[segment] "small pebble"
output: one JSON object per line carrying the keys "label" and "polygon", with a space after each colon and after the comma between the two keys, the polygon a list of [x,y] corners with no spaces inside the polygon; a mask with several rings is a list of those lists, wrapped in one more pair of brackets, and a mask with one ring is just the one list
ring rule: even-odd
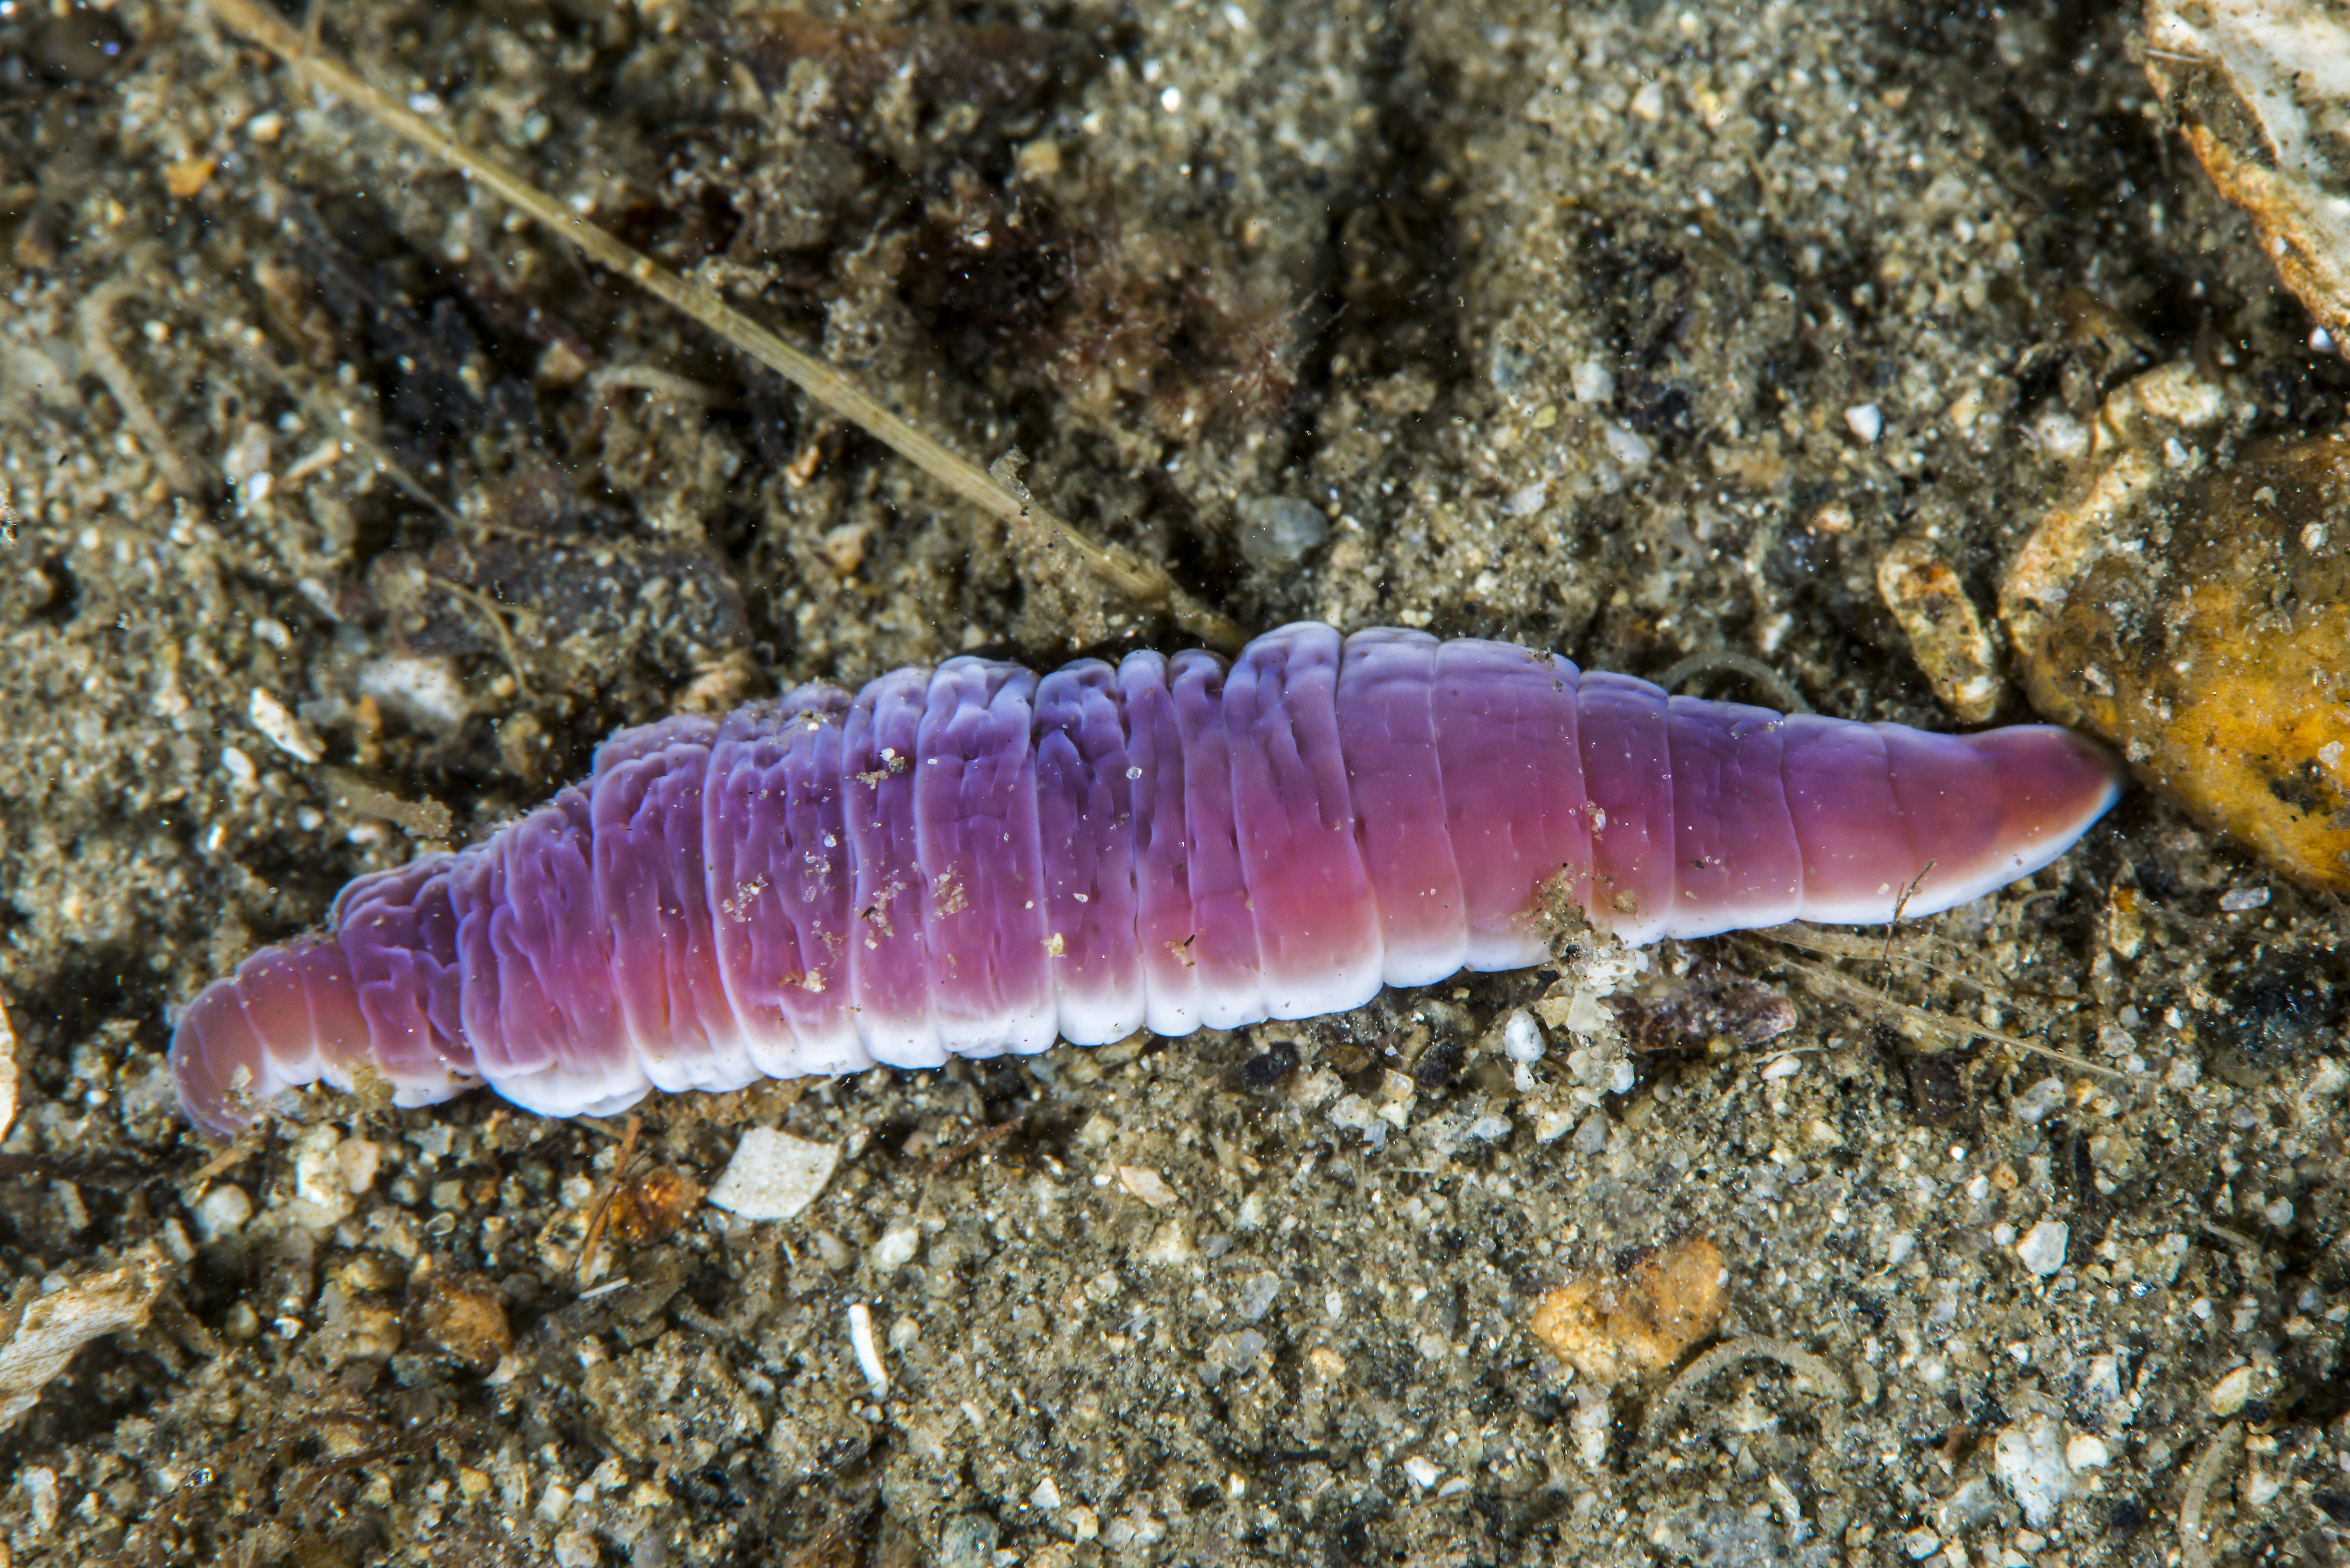
{"label": "small pebble", "polygon": [[324,753],[318,741],[275,694],[261,687],[251,689],[247,713],[255,729],[276,747],[307,765],[321,762]]}
{"label": "small pebble", "polygon": [[1624,425],[1611,421],[1605,427],[1604,439],[1611,455],[1627,469],[1638,470],[1646,467],[1653,458],[1654,450],[1646,439]]}
{"label": "small pebble", "polygon": [[1537,1304],[1530,1328],[1544,1345],[1594,1383],[1609,1386],[1632,1375],[1668,1367],[1692,1345],[1713,1332],[1725,1310],[1728,1272],[1721,1251],[1706,1237],[1683,1237],[1636,1254],[1623,1270],[1586,1275],[1547,1293]]}
{"label": "small pebble", "polygon": [[1292,566],[1326,538],[1330,526],[1323,512],[1308,502],[1291,496],[1243,497],[1235,507],[1240,524],[1238,542],[1243,557],[1262,570],[1278,570]]}
{"label": "small pebble", "polygon": [[1511,1061],[1527,1064],[1538,1063],[1543,1059],[1545,1048],[1541,1031],[1531,1013],[1522,1008],[1509,1014],[1503,1024],[1502,1045],[1503,1054]]}
{"label": "small pebble", "polygon": [[2008,691],[1998,669],[1996,649],[1982,620],[1954,571],[1929,542],[1908,538],[1893,545],[1877,562],[1877,583],[1880,597],[1908,639],[1911,653],[1942,706],[1962,722],[1972,724],[1990,722],[2003,703]]}
{"label": "small pebble", "polygon": [[1882,434],[1884,421],[1880,410],[1875,403],[1864,403],[1846,408],[1843,415],[1846,424],[1856,437],[1865,443],[1874,445]]}
{"label": "small pebble", "polygon": [[1178,1202],[1177,1196],[1156,1170],[1136,1166],[1122,1165],[1116,1168],[1120,1185],[1132,1195],[1154,1209],[1170,1208]]}
{"label": "small pebble", "polygon": [[2250,1400],[2255,1377],[2254,1367],[2247,1366],[2235,1368],[2210,1386],[2205,1395],[2206,1405],[2216,1417],[2226,1417],[2236,1416]]}
{"label": "small pebble", "polygon": [[2112,1455],[2108,1446],[2095,1436],[2085,1434],[2073,1438],[2067,1443],[2064,1452],[2065,1464],[2074,1472],[2101,1469],[2110,1462]]}
{"label": "small pebble", "polygon": [[411,1283],[411,1324],[416,1336],[478,1373],[491,1372],[513,1345],[503,1294],[492,1282],[479,1274],[451,1274],[421,1271]]}
{"label": "small pebble", "polygon": [[935,1560],[938,1568],[992,1568],[1000,1531],[995,1521],[982,1513],[969,1512],[951,1518],[941,1532],[939,1548]]}
{"label": "small pebble", "polygon": [[911,1220],[900,1220],[889,1226],[869,1250],[868,1258],[875,1269],[884,1273],[892,1272],[911,1261],[920,1247],[920,1236],[919,1226]]}
{"label": "small pebble", "polygon": [[2054,1521],[2060,1504],[2072,1490],[2072,1476],[2066,1462],[2063,1435],[2056,1423],[2046,1416],[2035,1415],[1998,1432],[1993,1444],[1993,1470],[2001,1483],[2012,1495],[2030,1526],[2041,1530]]}
{"label": "small pebble", "polygon": [[2069,1226],[2062,1220],[2041,1220],[2023,1235],[2015,1249],[2019,1260],[2029,1272],[2043,1277],[2052,1276],[2064,1267],[2069,1241]]}
{"label": "small pebble", "polygon": [[234,1235],[250,1220],[255,1210],[249,1197],[240,1186],[225,1183],[208,1189],[195,1205],[192,1214],[201,1236],[208,1243]]}

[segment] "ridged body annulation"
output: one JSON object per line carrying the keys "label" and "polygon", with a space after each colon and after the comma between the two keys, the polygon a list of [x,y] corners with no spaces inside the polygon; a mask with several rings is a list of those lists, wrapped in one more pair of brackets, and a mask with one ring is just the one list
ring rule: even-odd
{"label": "ridged body annulation", "polygon": [[2037,725],[1956,737],[1695,701],[1504,644],[1302,624],[1260,638],[1231,662],[1203,652],[1076,663],[1047,676],[973,658],[887,675],[854,695],[818,685],[712,720],[686,716],[618,733],[598,750],[589,778],[476,846],[357,879],[337,898],[327,936],[258,952],[186,1008],[172,1045],[182,1103],[200,1125],[227,1131],[278,1091],[373,1064],[405,1105],[433,1103],[478,1082],[547,1115],[613,1111],[657,1089],[732,1089],[755,1079],[995,1054],[1344,1011],[1394,985],[1537,962],[1563,903],[1629,944],[1802,919],[1860,924],[1934,912],[1973,898],[2051,861],[2113,802],[2120,775],[2094,742]]}

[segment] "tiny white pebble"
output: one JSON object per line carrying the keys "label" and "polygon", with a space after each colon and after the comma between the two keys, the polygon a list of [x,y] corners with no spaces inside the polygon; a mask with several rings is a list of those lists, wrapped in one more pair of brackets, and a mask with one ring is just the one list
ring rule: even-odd
{"label": "tiny white pebble", "polygon": [[1544,1054],[1544,1043],[1540,1028],[1529,1012],[1520,1009],[1511,1013],[1504,1022],[1502,1045],[1503,1054],[1513,1062],[1528,1064],[1541,1061]]}
{"label": "tiny white pebble", "polygon": [[2241,912],[2263,907],[2270,901],[2271,890],[2268,887],[2235,888],[2222,895],[2219,901],[2219,908],[2225,912]]}
{"label": "tiny white pebble", "polygon": [[1441,1473],[1434,1464],[1424,1456],[1415,1455],[1406,1460],[1402,1467],[1407,1476],[1422,1490],[1433,1487]]}
{"label": "tiny white pebble", "polygon": [[1847,425],[1857,438],[1866,443],[1874,445],[1882,435],[1884,422],[1880,410],[1875,403],[1865,403],[1846,408],[1844,417]]}
{"label": "tiny white pebble", "polygon": [[912,1220],[901,1220],[889,1226],[868,1251],[868,1258],[876,1269],[885,1274],[909,1262],[919,1250],[920,1238],[920,1228]]}
{"label": "tiny white pebble", "polygon": [[2095,1436],[2085,1434],[2072,1438],[2066,1447],[2064,1457],[2068,1468],[2075,1471],[2099,1469],[2110,1462],[2111,1453],[2106,1444]]}
{"label": "tiny white pebble", "polygon": [[1638,470],[1645,467],[1653,459],[1653,448],[1642,436],[1619,423],[1611,421],[1605,427],[1604,438],[1612,456],[1626,468]]}
{"label": "tiny white pebble", "polygon": [[1795,1054],[1789,1053],[1776,1057],[1762,1071],[1762,1077],[1767,1080],[1781,1080],[1792,1077],[1802,1070],[1802,1061]]}
{"label": "tiny white pebble", "polygon": [[2043,1220],[2033,1226],[2017,1244],[2015,1249],[2019,1261],[2033,1273],[2044,1277],[2054,1275],[2063,1267],[2069,1241],[2069,1226],[2063,1221]]}
{"label": "tiny white pebble", "polygon": [[1115,1168],[1120,1183],[1128,1192],[1152,1208],[1172,1207],[1178,1200],[1177,1196],[1157,1171],[1143,1167],[1122,1165]]}

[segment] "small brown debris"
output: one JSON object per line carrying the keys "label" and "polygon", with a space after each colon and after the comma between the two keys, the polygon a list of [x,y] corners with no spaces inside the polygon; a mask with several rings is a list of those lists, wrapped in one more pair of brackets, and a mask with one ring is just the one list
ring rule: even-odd
{"label": "small brown debris", "polygon": [[967,1159],[983,1152],[1024,1126],[1025,1117],[1014,1118],[988,1127],[957,1145],[942,1150],[931,1162],[928,1174],[934,1176],[941,1175]]}
{"label": "small brown debris", "polygon": [[1536,1337],[1584,1376],[1604,1386],[1669,1366],[1717,1327],[1725,1307],[1728,1273],[1721,1251],[1707,1238],[1689,1235],[1636,1253],[1612,1272],[1580,1277],[1546,1294],[1537,1305],[1530,1327]]}
{"label": "small brown debris", "polygon": [[1877,584],[1881,598],[1908,639],[1914,659],[1927,676],[1938,701],[1963,723],[1983,723],[1995,715],[2007,692],[1997,667],[1994,646],[1978,613],[1952,569],[1926,540],[1906,539],[1894,545],[1877,562]]}
{"label": "small brown debris", "polygon": [[791,65],[804,59],[822,68],[833,113],[810,118],[821,132],[851,138],[884,92],[895,88],[946,123],[941,129],[965,133],[1023,100],[1044,81],[1066,42],[1050,33],[1008,26],[923,25],[870,27],[828,20],[796,11],[774,10],[737,15],[717,27],[717,34],[764,89],[774,93],[788,87]]}
{"label": "small brown debris", "polygon": [[421,1265],[411,1282],[411,1322],[413,1336],[480,1374],[493,1370],[513,1345],[512,1333],[506,1318],[503,1295],[494,1282],[478,1274],[452,1275]]}
{"label": "small brown debris", "polygon": [[1949,1127],[1963,1119],[1970,1106],[1966,1059],[1954,1054],[1911,1055],[1907,1062],[1907,1072],[1914,1113],[1920,1123],[1934,1127]]}
{"label": "small brown debris", "polygon": [[36,202],[19,226],[12,246],[12,257],[19,266],[28,271],[43,271],[54,266],[58,259],[57,224],[47,205]]}
{"label": "small brown debris", "polygon": [[623,1245],[641,1246],[662,1241],[674,1232],[702,1198],[702,1189],[689,1177],[671,1168],[657,1167],[633,1176],[620,1183],[613,1195],[608,1221],[609,1233]]}
{"label": "small brown debris", "polygon": [[1634,1052],[1706,1054],[1720,1047],[1734,1049],[1759,1044],[1792,1031],[1799,1020],[1794,1002],[1778,990],[1744,977],[1714,971],[1691,975],[1674,989],[1656,996],[1617,997],[1607,1000],[1625,1032],[1627,1047]]}

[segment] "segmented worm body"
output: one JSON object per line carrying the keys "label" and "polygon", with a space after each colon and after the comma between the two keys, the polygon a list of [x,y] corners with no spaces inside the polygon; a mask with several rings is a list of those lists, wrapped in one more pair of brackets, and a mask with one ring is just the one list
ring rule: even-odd
{"label": "segmented worm body", "polygon": [[335,901],[327,935],[258,951],[184,1010],[171,1051],[182,1106],[203,1127],[231,1131],[281,1090],[321,1079],[348,1086],[364,1059],[408,1106],[435,1102],[478,1083],[546,1115],[613,1112],[647,1094],[1045,1049],[1347,1010],[1394,986],[1541,961],[1565,917],[1632,944],[1787,921],[1878,922],[1967,902],[2054,859],[2113,803],[2121,775],[2095,743],[2043,725],[1957,737],[1668,696],[1657,687],[1502,643],[1295,624],[1253,641],[1231,662],[1204,651],[1076,662],[1048,675],[970,657],[884,676],[854,695],[820,684],[712,720],[683,716],[619,732],[598,747],[588,779],[473,846],[354,880]]}

